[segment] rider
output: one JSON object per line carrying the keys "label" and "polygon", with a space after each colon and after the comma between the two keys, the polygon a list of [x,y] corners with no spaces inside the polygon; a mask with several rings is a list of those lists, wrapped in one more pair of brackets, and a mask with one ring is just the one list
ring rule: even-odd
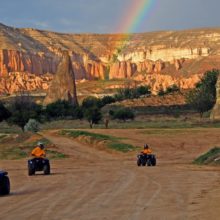
{"label": "rider", "polygon": [[148,155],[152,153],[152,151],[146,143],[144,146],[144,150],[140,152],[143,153],[141,154]]}
{"label": "rider", "polygon": [[36,158],[44,158],[46,155],[44,148],[45,148],[44,144],[40,142],[38,142],[37,147],[36,147],[32,150],[31,155],[35,157]]}

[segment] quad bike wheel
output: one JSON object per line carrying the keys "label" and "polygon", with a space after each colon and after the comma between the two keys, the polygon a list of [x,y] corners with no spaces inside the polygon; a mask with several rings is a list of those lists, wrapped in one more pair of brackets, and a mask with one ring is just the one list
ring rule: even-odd
{"label": "quad bike wheel", "polygon": [[28,166],[28,175],[30,176],[35,174],[35,170],[30,166]]}
{"label": "quad bike wheel", "polygon": [[43,170],[45,175],[49,175],[50,173],[50,165],[48,163],[46,166],[45,164]]}
{"label": "quad bike wheel", "polygon": [[10,182],[8,176],[3,176],[0,182],[0,195],[8,195],[10,192]]}
{"label": "quad bike wheel", "polygon": [[152,158],[151,162],[152,166],[156,166],[156,158]]}
{"label": "quad bike wheel", "polygon": [[141,166],[141,160],[139,158],[137,161],[137,166]]}
{"label": "quad bike wheel", "polygon": [[144,161],[142,161],[142,166],[146,166],[146,162]]}

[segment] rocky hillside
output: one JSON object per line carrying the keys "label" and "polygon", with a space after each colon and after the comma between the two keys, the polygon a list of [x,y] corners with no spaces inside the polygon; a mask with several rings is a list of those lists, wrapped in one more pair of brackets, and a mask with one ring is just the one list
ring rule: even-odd
{"label": "rocky hillside", "polygon": [[77,79],[119,79],[130,78],[152,86],[154,91],[164,88],[175,83],[183,88],[191,88],[200,78],[202,73],[213,68],[220,68],[220,29],[201,29],[181,31],[170,31],[145,33],[130,35],[120,34],[67,34],[31,29],[21,29],[9,27],[0,23],[0,93],[13,93],[20,90],[37,90],[41,89],[46,90],[53,74],[56,72],[63,50],[68,50],[71,58],[75,74]]}

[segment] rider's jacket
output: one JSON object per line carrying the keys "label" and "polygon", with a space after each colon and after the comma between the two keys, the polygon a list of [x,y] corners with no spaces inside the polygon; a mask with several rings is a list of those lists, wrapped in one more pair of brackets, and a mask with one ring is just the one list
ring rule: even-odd
{"label": "rider's jacket", "polygon": [[39,147],[37,147],[33,149],[31,153],[32,156],[39,157],[44,157],[46,154],[44,150]]}
{"label": "rider's jacket", "polygon": [[148,148],[149,149],[145,149],[141,152],[144,154],[151,154],[152,152],[152,150]]}

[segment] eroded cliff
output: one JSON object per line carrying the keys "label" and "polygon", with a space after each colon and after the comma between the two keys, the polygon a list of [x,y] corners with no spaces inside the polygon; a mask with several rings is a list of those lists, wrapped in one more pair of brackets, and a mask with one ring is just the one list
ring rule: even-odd
{"label": "eroded cliff", "polygon": [[[67,34],[31,29],[21,29],[9,27],[0,23],[0,93],[12,93],[20,89],[24,90],[47,89],[50,81],[51,77],[45,80],[44,76],[49,74],[53,75],[57,70],[58,65],[61,59],[63,49],[69,51],[71,58],[73,69],[77,79],[120,79],[129,78],[137,80],[150,85],[155,91],[174,83],[184,88],[191,88],[198,81],[201,74],[208,70],[215,68],[220,68],[220,29],[202,29],[183,31],[170,31],[146,33],[129,35],[121,34]],[[34,83],[30,87],[30,78]],[[41,78],[41,83],[38,82]]]}

